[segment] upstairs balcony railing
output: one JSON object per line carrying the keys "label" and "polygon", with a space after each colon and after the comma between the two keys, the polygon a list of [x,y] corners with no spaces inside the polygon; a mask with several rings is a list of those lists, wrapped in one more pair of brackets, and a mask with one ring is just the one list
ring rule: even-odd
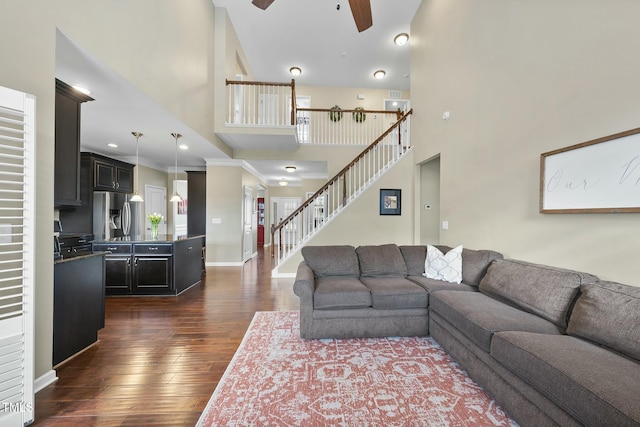
{"label": "upstairs balcony railing", "polygon": [[275,259],[277,266],[295,252],[323,226],[340,212],[349,203],[362,193],[376,180],[403,156],[410,149],[409,126],[411,109],[385,131],[314,194],[304,202],[284,220],[271,228],[272,242],[272,255]]}
{"label": "upstairs balcony railing", "polygon": [[373,141],[400,118],[403,113],[399,110],[395,111],[333,108],[326,109],[308,108],[296,108],[298,139],[300,143],[319,144],[334,144],[347,145],[368,144]]}
{"label": "upstairs balcony railing", "polygon": [[301,108],[296,105],[296,96],[295,79],[288,83],[278,83],[226,80],[228,109],[225,125],[241,127],[288,127],[295,126],[299,144],[368,145],[398,120],[403,115],[402,111],[351,109],[341,109],[336,106],[329,108]]}
{"label": "upstairs balcony railing", "polygon": [[249,126],[292,126],[296,123],[295,88],[295,80],[292,79],[290,83],[275,83],[226,80],[227,96],[228,103],[226,125]]}

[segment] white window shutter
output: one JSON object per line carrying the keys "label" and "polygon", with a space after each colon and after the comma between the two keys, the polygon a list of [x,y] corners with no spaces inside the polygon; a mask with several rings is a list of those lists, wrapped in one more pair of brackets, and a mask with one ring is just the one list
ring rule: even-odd
{"label": "white window shutter", "polygon": [[34,392],[33,388],[34,374],[34,280],[35,180],[35,97],[8,88],[0,87],[0,425],[10,427],[24,426],[34,420]]}

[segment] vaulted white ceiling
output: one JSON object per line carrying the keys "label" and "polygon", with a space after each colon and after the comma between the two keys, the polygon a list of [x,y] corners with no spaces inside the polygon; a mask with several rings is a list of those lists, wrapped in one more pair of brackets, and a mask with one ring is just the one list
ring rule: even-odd
{"label": "vaulted white ceiling", "polygon": [[[211,0],[215,6],[226,8],[256,80],[265,81],[287,81],[292,78],[288,73],[290,66],[300,66],[304,72],[295,79],[298,85],[398,89],[409,89],[409,45],[398,48],[393,43],[393,37],[400,32],[409,32],[411,21],[422,0],[371,0],[373,27],[361,33],[357,32],[347,0],[276,0],[265,12],[252,5],[250,0]],[[179,167],[204,167],[205,159],[226,158],[227,156],[175,117],[149,99],[131,84],[62,35],[58,34],[56,49],[56,77],[70,84],[83,82],[90,87],[95,100],[82,105],[82,149],[130,161],[135,161],[135,138],[130,135],[130,131],[143,131],[145,135],[140,140],[141,164],[164,170],[171,170],[174,164],[175,144],[170,134],[178,129],[185,135],[181,140],[189,146],[188,150],[179,152]],[[282,175],[282,164],[291,162],[275,161],[246,162],[262,177],[273,180]],[[317,177],[326,174],[326,164],[322,162],[310,162],[301,166],[307,177]],[[372,72],[378,69],[386,69],[387,79],[373,80]],[[106,147],[109,142],[119,144],[117,149]],[[300,171],[289,177],[299,181]]]}
{"label": "vaulted white ceiling", "polygon": [[[410,24],[422,0],[371,0],[373,26],[359,34],[357,30],[347,0],[275,0],[265,11],[255,7],[250,0],[212,0],[214,5],[226,9],[256,79],[260,81],[288,81],[291,77],[287,71],[293,66],[299,66],[303,72],[296,79],[296,83],[302,85],[409,90],[409,45],[398,47],[392,41],[398,33],[410,33]],[[387,71],[385,79],[376,81],[373,77],[373,72],[380,69]]]}

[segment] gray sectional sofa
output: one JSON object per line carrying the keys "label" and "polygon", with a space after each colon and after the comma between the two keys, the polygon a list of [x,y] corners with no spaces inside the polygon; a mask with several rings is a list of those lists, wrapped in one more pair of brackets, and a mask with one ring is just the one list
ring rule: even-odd
{"label": "gray sectional sofa", "polygon": [[[496,251],[463,249],[462,254],[462,283],[452,283],[423,277],[427,246],[398,246],[392,244],[377,246],[309,246],[302,249],[304,260],[299,266],[293,290],[300,298],[300,329],[302,338],[337,338],[430,335],[521,425],[542,426],[640,426],[640,288],[600,280],[590,274],[508,259]],[[443,253],[451,248],[438,246]]]}

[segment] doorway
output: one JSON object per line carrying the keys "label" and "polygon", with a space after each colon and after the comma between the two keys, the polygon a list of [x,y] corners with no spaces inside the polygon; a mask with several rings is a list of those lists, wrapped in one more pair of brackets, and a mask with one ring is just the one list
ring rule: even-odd
{"label": "doorway", "polygon": [[[273,225],[277,225],[285,219],[300,206],[301,201],[301,197],[273,197],[271,200],[271,212],[270,217]],[[282,243],[287,244],[297,241],[298,235],[298,227],[296,222],[292,220],[282,231]],[[275,241],[271,244],[279,244],[280,233],[278,233],[273,237]]]}
{"label": "doorway", "polygon": [[158,234],[165,235],[167,231],[166,220],[167,209],[166,202],[166,188],[150,185],[145,185],[145,216],[143,220],[145,230],[147,235],[151,233],[151,227],[149,222],[147,219],[149,214],[158,213],[162,215],[164,219],[159,225],[158,230]]}
{"label": "doorway", "polygon": [[187,205],[188,201],[187,197],[188,191],[188,180],[177,180],[173,182],[173,192],[182,196],[183,200],[173,204],[172,208],[173,218],[173,235],[176,237],[188,235],[187,212]]}
{"label": "doorway", "polygon": [[420,165],[420,244],[436,244],[440,242],[440,157],[438,156]]}
{"label": "doorway", "polygon": [[243,249],[242,262],[245,262],[253,256],[253,222],[255,217],[254,212],[254,206],[255,206],[252,188],[245,186],[244,188],[243,221]]}
{"label": "doorway", "polygon": [[[311,117],[309,111],[301,111],[297,113],[296,123],[297,129],[298,141],[301,143],[310,143],[310,135]],[[296,108],[311,108],[311,96],[296,96]],[[287,96],[287,102],[289,106],[289,114],[291,114],[291,96]]]}

